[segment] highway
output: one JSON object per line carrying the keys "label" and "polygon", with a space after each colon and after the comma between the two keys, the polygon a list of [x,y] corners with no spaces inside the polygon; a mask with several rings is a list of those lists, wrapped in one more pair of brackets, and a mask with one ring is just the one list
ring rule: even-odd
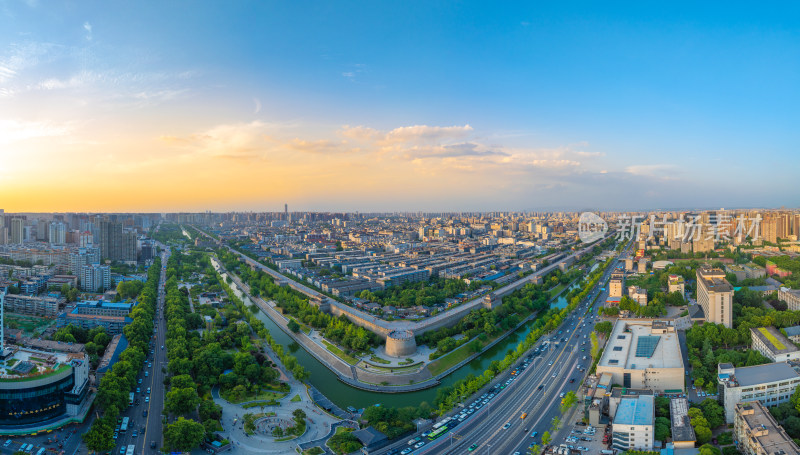
{"label": "highway", "polygon": [[[129,417],[131,422],[127,431],[118,435],[116,451],[112,451],[112,455],[123,454],[127,445],[134,444],[136,455],[148,453],[157,454],[162,442],[162,412],[164,405],[164,374],[161,367],[167,367],[166,351],[161,349],[165,342],[166,323],[164,319],[164,313],[166,270],[166,264],[170,254],[169,248],[159,243],[162,251],[161,257],[162,265],[156,308],[154,336],[151,340],[151,351],[147,352],[144,368],[140,371],[137,381],[141,379],[142,383],[136,385],[141,389],[141,393],[134,393],[137,403],[120,413],[120,417]],[[151,443],[156,443],[156,449],[151,448]],[[146,394],[147,388],[151,388],[151,394]],[[150,398],[147,402],[146,397]]]}
{"label": "highway", "polygon": [[[529,366],[522,371],[503,389],[499,388],[512,378],[510,369],[500,375],[479,394],[497,394],[446,434],[431,442],[424,438],[425,445],[409,453],[414,454],[451,454],[455,453],[504,454],[526,453],[529,446],[534,443],[541,443],[541,435],[550,429],[553,417],[560,416],[560,394],[570,391],[577,391],[591,363],[591,344],[589,335],[593,329],[595,320],[594,310],[587,315],[588,305],[599,292],[598,301],[604,302],[608,291],[600,291],[619,261],[616,257],[597,285],[576,310],[552,334],[542,337],[533,349],[528,352]],[[386,448],[381,454],[398,453],[402,450],[412,448],[406,441],[420,435],[416,434]],[[452,416],[471,409],[470,405],[484,400],[477,395],[464,402],[465,407],[447,414]],[[517,368],[526,361],[524,357],[516,363]],[[527,417],[522,420],[521,413],[527,413]],[[507,430],[503,428],[507,423],[511,423]],[[537,437],[530,437],[535,430]],[[550,346],[543,349],[545,342]]]}

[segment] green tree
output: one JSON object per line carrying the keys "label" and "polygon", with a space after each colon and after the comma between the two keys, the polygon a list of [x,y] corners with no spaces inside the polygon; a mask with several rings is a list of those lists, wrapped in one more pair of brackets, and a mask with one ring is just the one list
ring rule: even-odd
{"label": "green tree", "polygon": [[655,421],[654,436],[655,440],[664,441],[671,436],[671,426],[670,419],[666,417],[657,417]]}
{"label": "green tree", "polygon": [[193,388],[173,388],[166,394],[165,409],[174,414],[186,414],[195,410],[199,404],[200,400],[196,390]]}
{"label": "green tree", "polygon": [[295,333],[299,332],[300,328],[301,328],[299,324],[293,319],[290,319],[288,323],[288,327],[291,331]]}
{"label": "green tree", "polygon": [[82,437],[84,441],[89,449],[98,452],[104,452],[110,450],[115,447],[115,442],[113,438],[113,428],[109,425],[100,419],[94,423],[88,432],[84,433]]}
{"label": "green tree", "polygon": [[547,445],[552,441],[551,435],[549,431],[545,431],[542,435],[541,440],[542,444]]}
{"label": "green tree", "polygon": [[190,451],[198,447],[202,443],[205,436],[205,429],[203,425],[191,419],[186,419],[180,416],[174,423],[165,425],[163,434],[166,448],[172,451]]}

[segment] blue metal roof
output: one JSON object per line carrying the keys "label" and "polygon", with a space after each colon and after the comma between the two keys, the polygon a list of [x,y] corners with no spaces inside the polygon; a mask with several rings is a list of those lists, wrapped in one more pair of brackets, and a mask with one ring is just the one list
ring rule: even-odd
{"label": "blue metal roof", "polygon": [[614,420],[614,424],[633,425],[654,425],[654,397],[651,395],[641,395],[635,398],[630,397],[622,398],[617,410]]}

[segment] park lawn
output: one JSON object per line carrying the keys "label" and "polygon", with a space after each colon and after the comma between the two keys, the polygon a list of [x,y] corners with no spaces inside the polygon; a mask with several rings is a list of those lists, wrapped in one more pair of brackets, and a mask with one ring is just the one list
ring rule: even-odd
{"label": "park lawn", "polygon": [[420,362],[412,365],[392,367],[386,367],[370,365],[369,370],[373,370],[388,373],[403,373],[416,371],[419,367]]}
{"label": "park lawn", "polygon": [[474,353],[468,349],[470,343],[468,342],[430,363],[428,366],[429,371],[435,376],[443,372],[467,358]]}
{"label": "park lawn", "polygon": [[390,364],[391,362],[389,361],[374,355],[373,354],[370,358],[370,361],[382,364]]}
{"label": "park lawn", "polygon": [[322,339],[323,344],[326,346],[328,350],[341,359],[347,363],[351,365],[358,364],[359,360],[347,354],[343,350],[324,339]]}
{"label": "park lawn", "polygon": [[297,395],[296,395],[289,401],[293,402],[297,402],[301,401],[301,398],[299,394]]}
{"label": "park lawn", "polygon": [[558,284],[558,285],[551,289],[550,292],[550,298],[553,298],[567,286],[563,284]]}

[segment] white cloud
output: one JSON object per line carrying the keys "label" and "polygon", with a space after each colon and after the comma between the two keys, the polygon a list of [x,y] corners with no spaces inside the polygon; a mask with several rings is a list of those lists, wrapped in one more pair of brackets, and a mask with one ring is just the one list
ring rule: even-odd
{"label": "white cloud", "polygon": [[632,165],[625,168],[625,172],[638,176],[659,177],[666,177],[666,173],[676,172],[677,168],[675,165],[669,164],[652,164],[648,165]]}
{"label": "white cloud", "polygon": [[68,125],[62,124],[60,125],[49,122],[16,120],[12,119],[0,120],[0,143],[7,144],[32,139],[56,136],[62,136],[67,134],[73,129]]}
{"label": "white cloud", "polygon": [[92,39],[92,25],[87,21],[88,22],[84,22],[83,27],[86,32],[87,32],[85,36],[87,41],[91,41]]}

